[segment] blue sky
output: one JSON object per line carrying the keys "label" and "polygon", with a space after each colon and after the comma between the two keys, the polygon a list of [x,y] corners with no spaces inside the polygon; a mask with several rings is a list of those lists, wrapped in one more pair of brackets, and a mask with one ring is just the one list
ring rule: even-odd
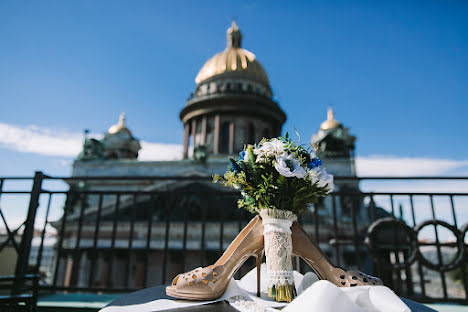
{"label": "blue sky", "polygon": [[[194,78],[206,60],[225,47],[225,32],[234,16],[243,34],[243,47],[254,52],[268,73],[275,97],[288,116],[283,132],[297,128],[303,138],[310,138],[325,118],[327,106],[332,104],[336,115],[357,137],[357,156],[399,159],[431,159],[435,165],[439,159],[459,164],[437,174],[467,173],[468,147],[466,143],[468,106],[468,3],[460,1],[316,1],[308,2],[254,1],[7,1],[1,1],[0,9],[0,133],[0,175],[30,174],[39,169],[51,174],[69,174],[71,159],[84,128],[100,134],[116,122],[121,111],[127,112],[128,123],[134,134],[157,150],[155,143],[182,143],[182,126],[178,115],[195,86]],[[49,151],[55,144],[51,137],[74,143],[73,147]]]}

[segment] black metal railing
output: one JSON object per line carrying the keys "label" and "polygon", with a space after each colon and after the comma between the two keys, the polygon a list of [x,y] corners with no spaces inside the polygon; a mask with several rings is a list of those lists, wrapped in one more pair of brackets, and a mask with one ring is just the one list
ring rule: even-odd
{"label": "black metal railing", "polygon": [[[8,248],[19,255],[11,271],[17,276],[33,273],[41,273],[40,289],[54,291],[90,291],[125,292],[163,283],[168,283],[175,274],[214,262],[253,215],[236,208],[237,191],[220,188],[210,183],[209,177],[50,177],[38,172],[31,178],[11,177],[0,178],[0,212],[3,241],[0,241],[0,257]],[[299,220],[305,229],[337,265],[359,269],[381,277],[385,283],[402,296],[424,302],[444,301],[468,304],[468,291],[466,259],[466,233],[468,229],[468,193],[456,192],[368,192],[353,188],[342,187],[322,202],[313,206]],[[379,181],[406,180],[420,181],[437,180],[441,183],[467,183],[468,178],[462,177],[377,177],[335,177],[336,185],[373,180]],[[304,273],[312,270],[303,262],[297,259],[297,269]],[[239,276],[253,266],[253,262],[248,262]],[[14,216],[26,216],[24,221],[13,220]]]}

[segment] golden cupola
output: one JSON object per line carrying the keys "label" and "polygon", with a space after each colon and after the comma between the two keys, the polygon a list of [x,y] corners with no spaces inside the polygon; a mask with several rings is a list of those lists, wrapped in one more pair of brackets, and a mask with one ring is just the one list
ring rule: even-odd
{"label": "golden cupola", "polygon": [[269,88],[269,82],[268,77],[261,64],[257,60],[255,55],[249,51],[241,48],[242,35],[236,23],[233,21],[231,26],[227,31],[227,44],[225,50],[217,54],[207,61],[199,72],[195,79],[196,84],[200,84],[208,79],[213,78],[219,75],[229,75],[247,78],[260,83]]}
{"label": "golden cupola", "polygon": [[127,127],[125,122],[126,118],[125,113],[121,113],[118,123],[110,127],[101,142],[104,148],[103,155],[105,159],[135,159],[138,157],[138,153],[141,147],[139,140],[133,137],[132,133]]}
{"label": "golden cupola", "polygon": [[334,117],[334,113],[332,108],[330,107],[329,106],[327,113],[327,120],[326,120],[321,124],[320,129],[323,130],[327,130],[335,128],[339,126],[340,126],[340,124]]}
{"label": "golden cupola", "polygon": [[126,127],[125,121],[126,117],[124,112],[120,114],[118,123],[112,126],[108,129],[108,134],[112,134],[123,133],[128,134],[131,138],[132,136],[132,134],[130,130]]}

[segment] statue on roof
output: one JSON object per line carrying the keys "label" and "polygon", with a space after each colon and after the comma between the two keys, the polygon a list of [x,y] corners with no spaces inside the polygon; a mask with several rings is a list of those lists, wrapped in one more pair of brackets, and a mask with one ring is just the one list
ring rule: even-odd
{"label": "statue on roof", "polygon": [[103,154],[104,148],[102,142],[93,138],[87,138],[88,130],[85,130],[84,132],[85,140],[84,138],[83,148],[79,155],[78,154],[77,160],[99,160],[104,158]]}

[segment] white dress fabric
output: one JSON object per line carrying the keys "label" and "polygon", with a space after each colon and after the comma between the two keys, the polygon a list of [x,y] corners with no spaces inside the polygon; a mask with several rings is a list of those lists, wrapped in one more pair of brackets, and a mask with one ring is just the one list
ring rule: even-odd
{"label": "white dress fabric", "polygon": [[261,297],[256,297],[256,269],[252,270],[240,280],[232,280],[223,296],[215,301],[197,301],[161,299],[141,304],[122,306],[110,306],[103,308],[100,312],[142,312],[159,311],[205,304],[212,302],[224,300],[228,301],[233,307],[242,312],[264,312],[280,311],[275,308],[284,307],[281,311],[288,312],[318,311],[323,312],[426,312],[435,311],[420,304],[413,304],[412,311],[390,288],[383,286],[359,286],[347,288],[340,288],[327,281],[317,281],[315,275],[311,273],[304,275],[294,271],[294,279],[298,295],[291,303],[278,303],[267,296],[267,284],[265,263],[262,267],[261,290]]}

